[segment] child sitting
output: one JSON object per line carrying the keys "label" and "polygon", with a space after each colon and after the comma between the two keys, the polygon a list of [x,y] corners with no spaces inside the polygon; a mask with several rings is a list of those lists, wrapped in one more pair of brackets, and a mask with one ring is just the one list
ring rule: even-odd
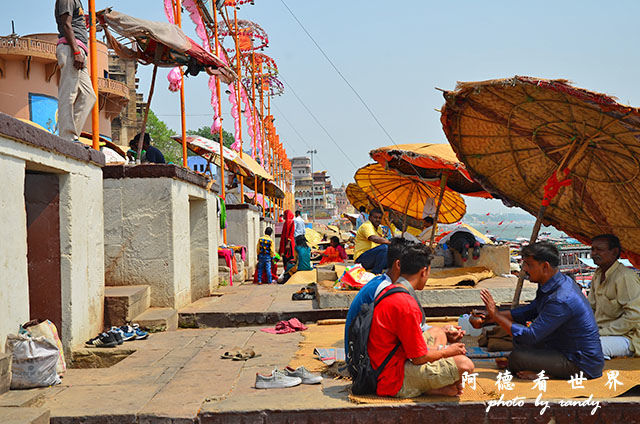
{"label": "child sitting", "polygon": [[[273,259],[276,255],[274,247],[274,243],[271,237],[273,230],[270,226],[265,229],[265,235],[259,238],[257,246],[258,260],[257,268],[258,282],[272,283],[271,272],[271,267]],[[263,276],[263,270],[265,271]]]}

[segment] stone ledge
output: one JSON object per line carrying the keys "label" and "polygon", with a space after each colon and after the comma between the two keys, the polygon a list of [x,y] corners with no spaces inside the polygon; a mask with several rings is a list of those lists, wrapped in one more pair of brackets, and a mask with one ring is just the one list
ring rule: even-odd
{"label": "stone ledge", "polygon": [[5,407],[0,407],[0,421],[4,424],[50,424],[50,412],[48,409],[38,408],[27,408]]}
{"label": "stone ledge", "polygon": [[100,152],[91,148],[87,148],[84,144],[70,142],[59,137],[47,131],[41,129],[0,112],[0,134],[21,143],[32,145],[40,149],[60,154],[71,158],[80,161],[92,163],[101,167],[105,166],[105,156]]}
{"label": "stone ledge", "polygon": [[252,210],[258,212],[261,210],[256,206],[251,204],[245,203],[241,204],[231,204],[225,205],[227,211],[232,210]]}
{"label": "stone ledge", "polygon": [[170,178],[193,184],[202,188],[206,188],[210,180],[199,174],[189,169],[172,164],[141,164],[137,165],[108,165],[103,168],[103,179],[110,179],[135,178]]}

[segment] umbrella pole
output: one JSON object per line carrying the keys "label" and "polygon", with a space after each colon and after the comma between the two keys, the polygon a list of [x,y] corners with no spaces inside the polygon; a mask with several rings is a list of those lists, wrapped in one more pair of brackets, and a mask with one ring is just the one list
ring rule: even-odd
{"label": "umbrella pole", "polygon": [[[241,81],[242,77],[240,52],[238,27],[237,18],[237,10],[234,6],[234,23],[235,25],[234,38],[236,50],[236,60],[237,82],[237,108],[239,119],[239,137],[241,144],[239,154],[241,160],[243,156],[242,135],[242,115],[241,104],[242,98],[241,93],[242,85]],[[239,176],[240,194],[241,202],[244,203],[244,176],[240,175]]]}
{"label": "umbrella pole", "polygon": [[[220,162],[220,192],[222,200],[225,201],[226,197],[225,178],[224,147],[223,142],[223,130],[221,125],[219,132]],[[214,38],[213,42],[215,47],[215,53],[219,58],[218,19],[217,14],[218,12],[216,3],[213,3],[214,11],[213,10],[214,20]],[[216,78],[216,87],[218,108],[220,115],[222,110],[221,97],[221,89],[220,78]],[[226,227],[223,231],[223,242],[227,244],[227,234]]]}
{"label": "umbrella pole", "polygon": [[96,96],[96,101],[92,109],[92,147],[96,150],[100,150],[99,143],[100,130],[99,129],[99,98],[97,62],[97,52],[96,29],[96,19],[95,0],[89,0],[90,20],[90,37],[89,41],[90,55],[90,75],[93,89]]}
{"label": "umbrella pole", "polygon": [[[147,105],[144,116],[141,130],[140,137],[138,140],[138,144],[136,162],[137,164],[141,163],[141,153],[144,141],[144,137],[146,132],[146,127],[152,98],[154,91],[155,84],[157,72],[157,65],[154,65],[149,93],[148,98]],[[185,142],[183,138],[183,143]]]}
{"label": "umbrella pole", "polygon": [[[536,242],[540,229],[542,222],[543,217],[546,210],[546,206],[541,206],[533,228],[529,243],[532,244]],[[524,279],[524,274],[521,269],[519,273],[518,279],[511,307],[512,309],[518,306],[523,285]]]}
{"label": "umbrella pole", "polygon": [[437,205],[433,223],[429,245],[430,248],[433,245],[437,229],[437,225],[439,216],[439,212],[441,207],[445,190],[446,185],[448,178],[448,173],[445,171],[441,177],[440,184],[440,192]]}

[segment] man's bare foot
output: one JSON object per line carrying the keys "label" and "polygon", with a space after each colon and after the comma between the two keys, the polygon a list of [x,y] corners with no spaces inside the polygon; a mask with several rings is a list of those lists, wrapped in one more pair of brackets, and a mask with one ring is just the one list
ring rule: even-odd
{"label": "man's bare foot", "polygon": [[538,377],[537,373],[536,373],[532,371],[521,371],[516,373],[519,378],[527,380],[534,380]]}
{"label": "man's bare foot", "polygon": [[427,394],[434,395],[438,395],[449,396],[454,397],[460,395],[459,390],[455,383],[438,389],[434,389],[427,392]]}

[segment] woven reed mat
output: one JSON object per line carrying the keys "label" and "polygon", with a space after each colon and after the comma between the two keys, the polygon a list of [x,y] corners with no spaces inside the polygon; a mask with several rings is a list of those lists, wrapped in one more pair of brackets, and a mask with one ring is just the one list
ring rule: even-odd
{"label": "woven reed mat", "polygon": [[494,277],[495,275],[489,268],[482,266],[476,266],[478,267],[458,268],[436,270],[432,269],[426,284],[425,288],[438,287],[450,287],[455,286],[463,282],[471,283],[473,284],[465,284],[465,286],[471,285],[474,286],[480,281],[486,279]]}
{"label": "woven reed mat", "polygon": [[306,271],[299,271],[295,272],[291,278],[284,284],[289,285],[295,285],[293,284],[302,285],[310,284],[316,282],[317,282],[317,278],[316,269]]}
{"label": "woven reed mat", "polygon": [[[499,372],[493,360],[473,360],[476,367],[474,372],[478,373],[475,391],[468,386],[464,390],[463,395],[458,398],[454,398],[438,396],[422,396],[411,399],[400,399],[370,395],[360,396],[349,394],[349,400],[355,403],[376,404],[390,403],[451,402],[487,401],[493,399],[497,399],[504,394],[504,400],[510,400],[516,397],[527,399],[535,399],[540,393],[537,388],[533,389],[534,382],[513,377],[514,390],[499,390],[495,383]],[[565,380],[547,380],[546,391],[541,395],[544,400],[554,399],[587,398],[592,394],[594,399],[614,398],[623,394],[634,387],[640,385],[640,358],[626,358],[606,361],[603,376],[597,379],[583,381],[584,389],[572,389],[570,383]],[[619,371],[618,381],[622,382],[615,391],[607,386],[607,373],[610,369]]]}

